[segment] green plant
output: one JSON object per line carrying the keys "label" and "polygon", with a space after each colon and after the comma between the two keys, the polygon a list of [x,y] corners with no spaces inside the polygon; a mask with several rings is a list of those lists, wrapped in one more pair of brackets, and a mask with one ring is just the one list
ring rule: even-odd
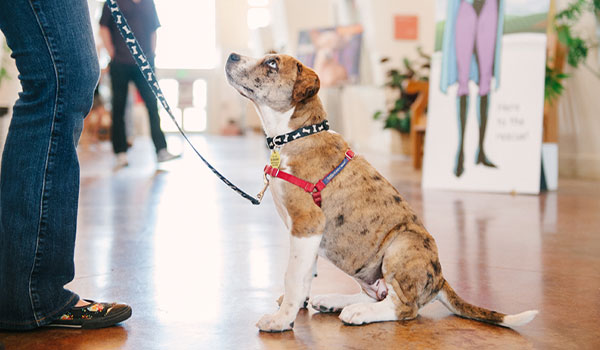
{"label": "green plant", "polygon": [[0,85],[2,82],[2,80],[8,76],[6,69],[4,67],[0,67]]}
{"label": "green plant", "polygon": [[[592,12],[597,15],[600,14],[600,0],[574,0],[566,8],[555,15],[553,25],[558,37],[559,42],[565,46],[567,63],[576,69],[581,64],[600,79],[600,73],[588,65],[586,61],[589,50],[597,46],[597,43],[588,41],[583,38],[573,30],[574,25],[578,22],[583,14],[587,12]],[[559,72],[557,68],[551,68],[548,64],[546,67],[546,76],[545,99],[551,102],[560,96],[564,90],[563,81],[570,76]]]}
{"label": "green plant", "polygon": [[[4,68],[3,63],[4,63],[3,60],[4,59],[0,60],[0,86],[4,78],[9,79],[8,73],[6,69]],[[4,41],[2,44],[3,47],[0,49],[3,49],[7,55],[10,54],[10,50]]]}
{"label": "green plant", "polygon": [[[404,133],[410,132],[410,124],[411,120],[410,107],[417,97],[417,94],[410,94],[406,92],[406,83],[410,80],[421,80],[428,81],[431,57],[422,52],[421,48],[417,49],[419,55],[418,59],[412,61],[407,58],[403,59],[403,70],[391,69],[387,72],[387,79],[385,86],[393,91],[396,97],[386,112],[379,110],[374,113],[373,117],[375,120],[384,119],[384,128],[392,128]],[[389,61],[389,58],[383,58],[380,62],[385,63]]]}
{"label": "green plant", "polygon": [[545,99],[549,101],[553,101],[562,95],[564,89],[563,80],[569,77],[569,75],[564,73],[560,73],[556,70],[551,68],[546,64],[545,89]]}

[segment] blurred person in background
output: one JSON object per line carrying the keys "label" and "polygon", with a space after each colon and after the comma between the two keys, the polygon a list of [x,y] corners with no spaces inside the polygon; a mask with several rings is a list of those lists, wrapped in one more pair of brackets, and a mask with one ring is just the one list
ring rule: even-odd
{"label": "blurred person in background", "polygon": [[[156,151],[158,163],[174,159],[179,157],[168,152],[164,133],[161,129],[157,101],[145,78],[139,70],[113,20],[107,4],[105,3],[100,21],[100,35],[106,49],[111,58],[109,66],[112,91],[112,130],[111,137],[114,151],[117,158],[117,168],[128,165],[127,153],[128,145],[124,118],[128,92],[128,86],[130,81],[134,82],[146,106],[149,117],[151,135]],[[150,0],[118,0],[117,2],[123,14],[137,39],[151,66],[154,67],[154,63],[156,43],[156,31],[160,26],[154,2]]]}

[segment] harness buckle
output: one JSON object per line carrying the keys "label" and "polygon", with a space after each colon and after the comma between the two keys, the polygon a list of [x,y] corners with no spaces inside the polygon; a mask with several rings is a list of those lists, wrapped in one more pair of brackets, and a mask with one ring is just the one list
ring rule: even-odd
{"label": "harness buckle", "polygon": [[270,182],[268,177],[267,173],[264,173],[263,176],[264,186],[262,190],[257,194],[257,197],[259,201],[262,201],[263,198],[265,193],[268,188]]}
{"label": "harness buckle", "polygon": [[321,192],[319,191],[314,191],[316,192],[312,192],[311,194],[313,198],[313,200],[317,206],[321,207],[321,203],[322,199],[321,196]]}
{"label": "harness buckle", "polygon": [[326,184],[322,181],[324,180],[320,180],[315,184],[315,188],[318,192],[319,191],[323,190],[326,186]]}
{"label": "harness buckle", "polygon": [[353,159],[355,155],[355,153],[351,150],[350,149],[346,151],[345,155],[346,159],[350,160],[349,161]]}

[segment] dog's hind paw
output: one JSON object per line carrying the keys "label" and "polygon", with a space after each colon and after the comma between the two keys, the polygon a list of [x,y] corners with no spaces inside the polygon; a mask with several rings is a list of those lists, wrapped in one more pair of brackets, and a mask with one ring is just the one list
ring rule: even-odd
{"label": "dog's hind paw", "polygon": [[383,301],[375,303],[359,303],[347,306],[342,311],[339,316],[343,323],[347,325],[359,325],[376,322],[391,321],[395,321],[399,319],[396,313],[395,307],[392,301],[386,299]]}
{"label": "dog's hind paw", "polygon": [[[309,301],[309,297],[306,297],[306,298],[301,307],[302,309],[306,309],[308,307]],[[282,302],[284,297],[284,295],[281,295],[276,301],[279,307],[281,307]]]}
{"label": "dog's hind paw", "polygon": [[332,300],[326,295],[321,295],[313,297],[310,302],[313,309],[322,313],[332,313],[341,311],[343,307],[338,307],[334,306],[335,304],[334,300]]}
{"label": "dog's hind paw", "polygon": [[340,312],[346,306],[362,302],[372,302],[376,301],[363,293],[359,293],[352,295],[334,294],[318,295],[313,297],[310,301],[311,306],[317,311],[325,313],[331,313]]}
{"label": "dog's hind paw", "polygon": [[339,317],[345,325],[360,325],[368,323],[375,321],[376,320],[372,320],[372,311],[369,304],[356,304],[345,307],[342,311]]}
{"label": "dog's hind paw", "polygon": [[270,333],[278,332],[282,332],[292,330],[294,324],[293,320],[289,320],[281,315],[277,313],[273,314],[269,314],[265,315],[257,322],[256,326],[263,332],[272,332]]}

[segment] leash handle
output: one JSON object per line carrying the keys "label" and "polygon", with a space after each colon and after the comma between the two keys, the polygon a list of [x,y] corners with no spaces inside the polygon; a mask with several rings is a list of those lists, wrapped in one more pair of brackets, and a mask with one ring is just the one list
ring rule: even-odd
{"label": "leash handle", "polygon": [[[244,198],[248,200],[255,205],[259,205],[261,201],[251,196],[232,183],[211,165],[200,153],[195,147],[176,120],[163,94],[155,75],[152,67],[128,24],[119,7],[116,0],[105,0],[116,25],[139,69],[155,96],[160,102],[181,134],[196,154],[213,173],[225,184]],[[262,199],[262,196],[258,198]]]}

